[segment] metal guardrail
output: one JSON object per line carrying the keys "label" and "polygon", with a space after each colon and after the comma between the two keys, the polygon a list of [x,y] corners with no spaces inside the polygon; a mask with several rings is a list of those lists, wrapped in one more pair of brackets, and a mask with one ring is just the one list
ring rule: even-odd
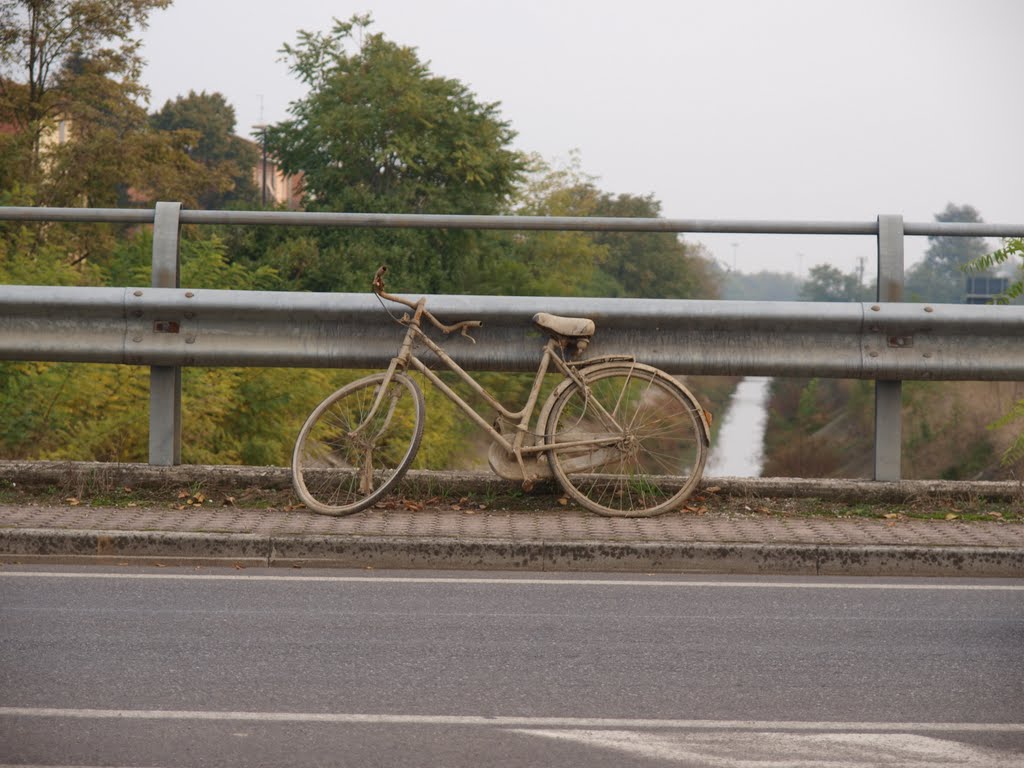
{"label": "metal guardrail", "polygon": [[1024,225],[903,221],[900,215],[884,215],[871,222],[737,221],[710,220],[181,210],[180,204],[160,202],[152,210],[0,207],[0,220],[154,224],[152,288],[75,288],[0,286],[0,359],[100,361],[151,366],[150,463],[166,465],[180,462],[181,365],[211,365],[378,367],[393,354],[400,331],[386,320],[373,296],[358,294],[302,294],[179,289],[178,249],[181,224],[703,233],[853,235],[875,236],[878,247],[878,303],[860,304],[431,296],[431,309],[443,317],[484,319],[487,343],[474,346],[462,339],[452,339],[459,361],[472,370],[533,370],[539,345],[526,320],[537,310],[596,318],[600,330],[590,354],[624,350],[672,372],[843,377],[876,379],[875,480],[896,480],[900,478],[901,379],[1019,380],[1024,372],[1024,307],[902,304],[905,236],[1022,237]]}
{"label": "metal guardrail", "polygon": [[[456,335],[446,343],[461,365],[478,371],[535,371],[542,340],[529,319],[538,311],[594,318],[599,329],[588,351],[593,355],[627,351],[672,373],[827,377],[869,379],[1024,380],[1024,307],[951,305],[554,298],[437,295],[427,299],[432,312],[447,320],[482,319],[485,326],[474,332],[478,345]],[[404,330],[387,315],[373,294],[329,294],[191,289],[0,286],[0,359],[112,363],[154,366],[225,366],[383,368],[398,349]]]}
{"label": "metal guardrail", "polygon": [[[344,212],[179,210],[178,218],[181,224],[224,225],[323,226],[345,228],[395,228],[548,231],[589,231],[815,235],[857,235],[878,236],[880,229],[879,221],[802,221],[584,217],[357,213]],[[153,224],[156,218],[155,209],[109,209],[22,207],[0,207],[0,220]],[[1024,225],[988,223],[946,222],[902,222],[902,233],[907,236],[1024,237]]]}

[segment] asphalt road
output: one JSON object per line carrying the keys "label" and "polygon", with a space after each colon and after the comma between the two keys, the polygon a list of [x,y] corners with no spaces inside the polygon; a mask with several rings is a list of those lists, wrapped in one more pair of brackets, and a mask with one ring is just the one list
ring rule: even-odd
{"label": "asphalt road", "polygon": [[535,765],[796,766],[830,760],[845,766],[923,765],[1017,766],[1024,761],[1024,580],[917,580],[519,575],[457,573],[4,567],[0,571],[0,765],[100,766]]}

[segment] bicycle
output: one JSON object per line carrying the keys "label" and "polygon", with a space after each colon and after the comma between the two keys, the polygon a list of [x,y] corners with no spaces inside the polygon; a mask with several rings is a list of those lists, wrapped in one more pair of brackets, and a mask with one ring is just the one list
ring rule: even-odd
{"label": "bicycle", "polygon": [[[532,322],[548,335],[526,404],[519,411],[506,408],[423,331],[424,320],[447,336],[457,332],[475,342],[467,331],[482,327],[482,320],[469,320],[446,325],[426,309],[426,296],[415,301],[385,292],[385,265],[373,277],[372,288],[385,310],[407,330],[398,352],[385,371],[367,376],[336,390],[313,410],[299,432],[292,456],[293,486],[301,501],[313,512],[332,515],[352,514],[375,504],[398,484],[417,455],[424,428],[425,402],[420,386],[407,374],[410,368],[420,373],[490,436],[489,465],[502,478],[521,481],[528,491],[537,480],[555,478],[570,498],[589,510],[603,515],[629,517],[654,516],[678,507],[698,487],[709,447],[710,418],[687,388],[667,373],[636,361],[632,354],[581,358],[597,328],[592,320],[537,313]],[[498,414],[493,425],[421,360],[415,349],[423,345]],[[532,420],[546,374],[552,368],[564,377],[549,394],[536,420]],[[389,311],[385,300],[412,309],[400,319]]]}

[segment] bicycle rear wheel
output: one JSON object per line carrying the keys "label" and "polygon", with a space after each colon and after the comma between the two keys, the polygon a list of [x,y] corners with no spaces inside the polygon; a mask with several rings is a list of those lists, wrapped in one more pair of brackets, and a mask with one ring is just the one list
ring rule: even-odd
{"label": "bicycle rear wheel", "polygon": [[299,434],[292,455],[293,486],[298,496],[309,509],[322,514],[345,515],[359,511],[375,503],[395,486],[413,461],[422,437],[425,409],[422,392],[413,380],[401,373],[394,373],[376,410],[372,409],[386,374],[380,372],[356,381],[331,394],[309,415]]}
{"label": "bicycle rear wheel", "polygon": [[587,386],[586,392],[574,383],[558,395],[547,422],[546,441],[554,445],[547,455],[553,472],[567,493],[585,508],[606,516],[639,517],[657,515],[678,507],[691,494],[701,478],[707,454],[708,435],[698,405],[690,393],[673,378],[658,369],[637,364],[612,364],[581,371]]}

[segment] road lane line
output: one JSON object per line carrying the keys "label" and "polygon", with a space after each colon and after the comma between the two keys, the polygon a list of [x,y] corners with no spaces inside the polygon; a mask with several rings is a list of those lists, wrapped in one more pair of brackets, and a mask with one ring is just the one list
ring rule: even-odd
{"label": "road lane line", "polygon": [[303,723],[466,726],[471,727],[667,729],[789,731],[810,731],[905,732],[910,731],[951,732],[1024,733],[1024,723],[918,722],[884,722],[724,720],[504,716],[456,715],[421,715],[376,713],[284,712],[184,710],[89,709],[29,707],[0,707],[0,717],[35,717],[81,719],[232,721]]}
{"label": "road lane line", "polygon": [[910,590],[917,591],[1024,591],[1024,584],[981,584],[834,582],[687,581],[648,580],[638,579],[599,579],[452,577],[412,577],[272,575],[235,573],[227,574],[126,573],[116,572],[57,572],[0,570],[0,578],[132,579],[139,580],[228,581],[322,583],[499,585],[504,586],[610,586],[678,588],[727,588],[734,587],[776,589]]}

